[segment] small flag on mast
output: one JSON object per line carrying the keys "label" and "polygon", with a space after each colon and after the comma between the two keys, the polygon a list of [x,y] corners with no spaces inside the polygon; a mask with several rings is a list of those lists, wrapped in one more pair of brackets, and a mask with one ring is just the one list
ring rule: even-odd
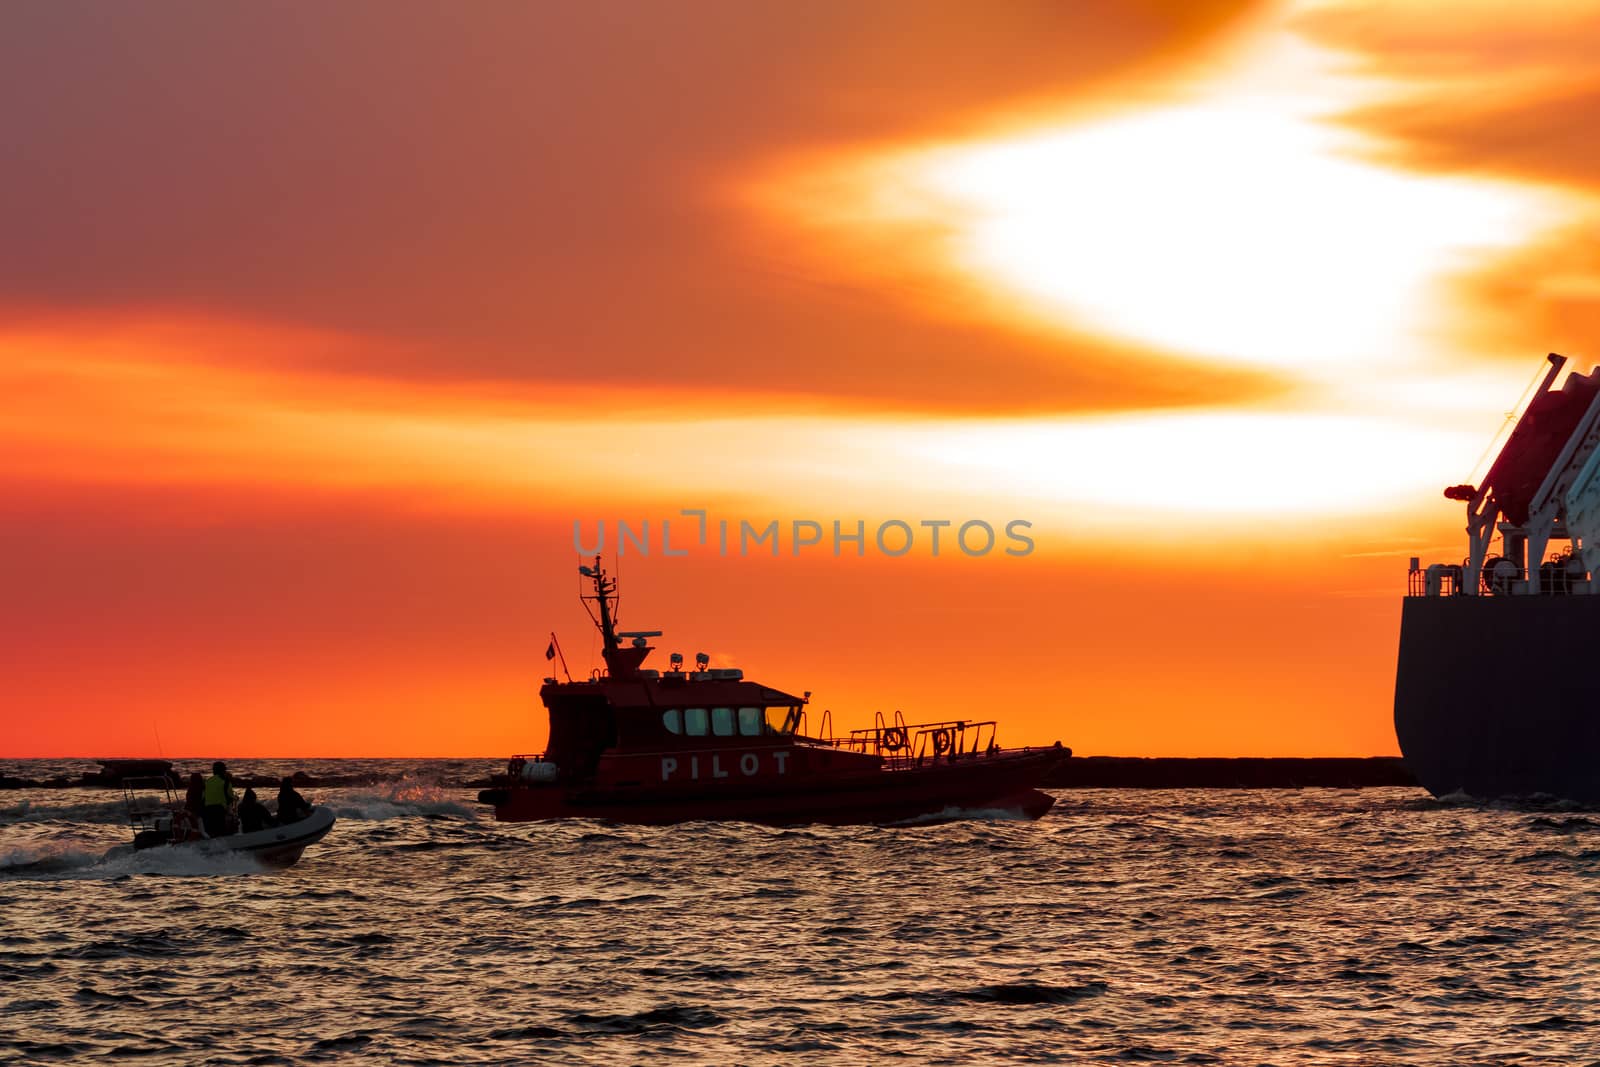
{"label": "small flag on mast", "polygon": [[[559,646],[555,633],[551,631],[550,636],[550,641],[545,654],[547,661],[559,659],[561,663],[563,673],[567,678],[568,683],[571,684],[571,677],[562,651]],[[549,681],[554,682],[556,678],[552,676]]]}

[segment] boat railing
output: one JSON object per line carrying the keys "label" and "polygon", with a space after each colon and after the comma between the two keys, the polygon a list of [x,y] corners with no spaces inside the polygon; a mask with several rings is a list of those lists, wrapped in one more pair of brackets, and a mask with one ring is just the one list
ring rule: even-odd
{"label": "boat railing", "polygon": [[837,748],[881,757],[889,769],[903,769],[995,755],[999,750],[996,740],[996,721],[951,720],[910,725],[897,710],[891,720],[879,713],[873,726],[852,730],[848,736],[820,738],[821,743]]}
{"label": "boat railing", "polygon": [[[909,723],[898,709],[889,716],[876,712],[873,726],[855,729],[844,735],[833,734],[831,709],[823,709],[817,733],[809,733],[806,710],[800,709],[785,722],[786,730],[780,732],[799,744],[850,751],[880,757],[889,769],[904,769],[991,756],[1001,751],[996,742],[996,720],[952,720],[915,724]],[[539,755],[512,756],[508,777],[516,779],[532,765],[546,761]]]}
{"label": "boat railing", "polygon": [[[1560,595],[1592,595],[1599,591],[1589,572],[1572,555],[1558,555],[1542,563],[1537,569],[1537,584],[1528,580],[1530,576],[1513,563],[1493,570],[1494,559],[1480,576],[1477,594],[1481,596]],[[1459,564],[1432,564],[1424,567],[1414,558],[1408,574],[1407,597],[1458,597],[1469,593],[1464,580],[1468,566],[1466,562]]]}
{"label": "boat railing", "polygon": [[136,835],[143,831],[171,832],[174,815],[182,809],[173,791],[171,779],[164,777],[123,778],[122,784],[126,814]]}
{"label": "boat railing", "polygon": [[999,751],[996,741],[997,723],[993,720],[978,721],[955,720],[919,726],[912,742],[912,759],[915,766],[942,761],[952,762],[992,755]]}
{"label": "boat railing", "polygon": [[1462,594],[1462,577],[1465,565],[1449,564],[1424,568],[1414,562],[1408,573],[1407,596],[1412,597],[1437,596],[1453,596]]}

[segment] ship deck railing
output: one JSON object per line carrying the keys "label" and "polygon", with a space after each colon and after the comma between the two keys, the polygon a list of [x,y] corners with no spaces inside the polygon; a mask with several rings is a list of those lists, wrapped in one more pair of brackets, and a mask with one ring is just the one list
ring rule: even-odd
{"label": "ship deck railing", "polygon": [[997,722],[993,720],[951,720],[907,725],[897,712],[895,721],[885,721],[880,714],[876,726],[851,731],[848,735],[816,738],[817,743],[840,749],[878,756],[888,769],[905,769],[993,756],[1000,751],[996,741]]}
{"label": "ship deck railing", "polygon": [[[1511,578],[1480,578],[1479,596],[1547,596],[1592,595],[1598,591],[1586,571],[1576,576],[1553,565],[1561,560],[1541,564],[1537,592],[1529,591],[1529,580],[1519,571]],[[1466,564],[1441,564],[1432,577],[1438,588],[1430,589],[1429,568],[1418,567],[1408,571],[1407,598],[1467,596],[1464,579]]]}

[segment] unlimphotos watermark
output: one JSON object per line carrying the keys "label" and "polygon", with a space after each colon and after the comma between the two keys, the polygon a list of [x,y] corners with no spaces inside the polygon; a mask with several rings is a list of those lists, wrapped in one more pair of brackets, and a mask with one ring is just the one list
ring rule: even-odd
{"label": "unlimphotos watermark", "polygon": [[780,555],[785,545],[792,556],[830,551],[836,558],[851,550],[859,557],[871,550],[888,557],[899,557],[921,548],[934,558],[953,547],[967,557],[982,557],[997,552],[1018,558],[1033,553],[1032,522],[1014,518],[997,527],[986,520],[886,519],[869,528],[866,520],[771,519],[761,522],[712,518],[706,509],[682,509],[678,517],[695,521],[673,526],[674,519],[647,520],[597,520],[589,532],[583,519],[573,521],[573,547],[580,556],[589,557],[614,549],[618,555],[658,556],[671,558],[714,553],[720,556]]}

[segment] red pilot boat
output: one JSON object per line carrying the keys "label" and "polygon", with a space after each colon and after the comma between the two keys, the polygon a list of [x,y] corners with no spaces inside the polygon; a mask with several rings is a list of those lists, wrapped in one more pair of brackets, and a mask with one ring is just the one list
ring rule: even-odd
{"label": "red pilot boat", "polygon": [[616,583],[602,572],[597,557],[595,566],[579,568],[594,590],[583,598],[602,636],[605,671],[586,681],[546,679],[539,694],[549,714],[549,748],[540,756],[516,756],[479,796],[501,822],[584,817],[627,823],[665,824],[693,820],[739,820],[773,825],[932,822],[964,817],[973,811],[1006,810],[1038,819],[1055,801],[1036,787],[1072,754],[1058,742],[1050,748],[1002,750],[995,741],[995,722],[963,720],[908,725],[899,714],[841,737],[828,737],[831,716],[825,711],[817,736],[806,735],[808,694],[797,696],[744,679],[740,670],[710,668],[703,654],[690,671],[676,653],[667,672],[642,667],[660,631],[617,632]]}

